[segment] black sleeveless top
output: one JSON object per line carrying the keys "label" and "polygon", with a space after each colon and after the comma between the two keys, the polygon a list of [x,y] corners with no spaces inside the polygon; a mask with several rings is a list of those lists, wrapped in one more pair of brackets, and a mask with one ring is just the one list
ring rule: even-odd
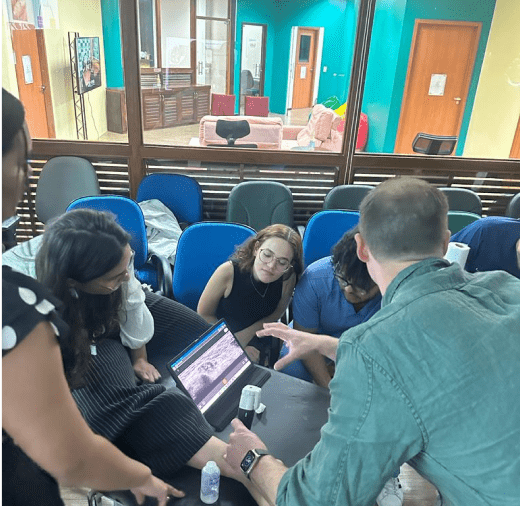
{"label": "black sleeveless top", "polygon": [[220,300],[216,313],[217,318],[224,318],[232,332],[237,332],[248,327],[257,321],[273,313],[281,299],[282,293],[283,275],[277,280],[267,284],[260,281],[256,281],[250,271],[241,271],[236,263],[233,262],[234,276],[232,289],[228,297]]}

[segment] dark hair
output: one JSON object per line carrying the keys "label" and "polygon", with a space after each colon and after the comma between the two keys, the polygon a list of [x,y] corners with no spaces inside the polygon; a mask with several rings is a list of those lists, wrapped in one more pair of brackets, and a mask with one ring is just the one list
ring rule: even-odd
{"label": "dark hair", "polygon": [[48,225],[44,234],[39,252],[36,257],[36,272],[38,280],[52,291],[63,303],[62,316],[71,328],[70,337],[61,343],[65,371],[71,387],[79,386],[90,361],[90,343],[97,335],[105,335],[118,329],[119,324],[118,313],[122,303],[121,288],[108,295],[97,295],[81,292],[79,298],[74,298],[70,292],[69,278],[83,284],[104,275],[119,264],[131,237],[116,223],[115,216],[110,213],[84,209],[79,209],[63,214]]}
{"label": "dark hair", "polygon": [[423,180],[412,177],[396,177],[385,181],[369,192],[360,204],[360,232],[375,258],[403,261],[421,260],[425,258],[438,256],[446,236],[448,203],[444,194],[434,186]]}
{"label": "dark hair", "polygon": [[366,264],[359,259],[357,255],[357,245],[355,240],[355,236],[359,231],[359,227],[355,226],[344,234],[340,240],[336,243],[332,249],[332,261],[333,265],[339,274],[350,282],[355,286],[366,291],[370,290],[374,286],[374,282],[369,274]]}
{"label": "dark hair", "polygon": [[285,273],[284,279],[288,279],[292,275],[292,271],[299,276],[303,270],[303,254],[301,237],[295,230],[288,226],[280,224],[275,224],[267,227],[258,232],[255,236],[250,238],[237,248],[231,258],[232,261],[238,264],[240,270],[244,271],[251,270],[254,263],[254,252],[257,245],[259,246],[269,238],[276,237],[283,239],[291,245],[293,251],[292,268]]}
{"label": "dark hair", "polygon": [[19,100],[3,88],[2,91],[2,154],[3,156],[13,148],[14,139],[23,126],[25,118],[25,113],[23,105]]}

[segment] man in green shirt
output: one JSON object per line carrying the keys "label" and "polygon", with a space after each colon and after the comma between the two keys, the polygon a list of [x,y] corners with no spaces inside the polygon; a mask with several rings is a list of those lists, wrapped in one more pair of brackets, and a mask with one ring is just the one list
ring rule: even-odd
{"label": "man in green shirt", "polygon": [[447,227],[447,201],[440,191],[422,180],[413,178],[396,178],[383,182],[365,198],[361,206],[360,232],[356,237],[359,258],[366,263],[370,274],[383,294],[382,309],[367,322],[345,332],[339,340],[295,331],[280,324],[270,324],[257,335],[274,335],[288,342],[291,352],[275,366],[283,367],[291,360],[316,350],[336,361],[336,373],[330,384],[331,406],[328,421],[322,429],[320,441],[310,453],[290,469],[269,455],[252,457],[250,450],[266,448],[257,436],[235,419],[226,457],[236,472],[245,471],[269,502],[281,506],[372,506],[380,490],[396,468],[407,462],[438,488],[442,506],[518,506],[520,499],[520,323],[520,280],[502,271],[470,274],[443,259],[451,235]]}

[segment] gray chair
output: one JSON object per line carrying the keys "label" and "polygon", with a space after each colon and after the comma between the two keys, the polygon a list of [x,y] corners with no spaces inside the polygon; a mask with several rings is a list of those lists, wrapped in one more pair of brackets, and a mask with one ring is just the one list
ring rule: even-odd
{"label": "gray chair", "polygon": [[259,95],[259,89],[254,79],[252,72],[247,69],[241,70],[241,94],[245,95],[254,96]]}
{"label": "gray chair", "polygon": [[232,189],[228,199],[226,217],[226,221],[247,225],[258,231],[272,224],[284,224],[293,228],[293,198],[290,189],[282,183],[271,181],[246,181],[239,184]]}
{"label": "gray chair", "polygon": [[339,185],[330,190],[325,197],[323,205],[323,210],[331,210],[336,209],[340,210],[357,211],[359,210],[359,205],[363,199],[374,186],[368,185]]}
{"label": "gray chair", "polygon": [[60,156],[51,159],[44,164],[37,185],[35,203],[35,210],[39,220],[44,223],[57,216],[64,214],[69,204],[80,197],[100,195],[100,188],[95,169],[89,161],[83,158],[72,156]]}
{"label": "gray chair", "polygon": [[463,211],[477,214],[481,216],[482,214],[482,203],[480,197],[474,191],[463,188],[442,187],[438,189],[443,192],[447,196],[450,211]]}
{"label": "gray chair", "polygon": [[516,218],[520,218],[520,193],[518,193],[512,198],[507,207],[505,215],[508,217]]}

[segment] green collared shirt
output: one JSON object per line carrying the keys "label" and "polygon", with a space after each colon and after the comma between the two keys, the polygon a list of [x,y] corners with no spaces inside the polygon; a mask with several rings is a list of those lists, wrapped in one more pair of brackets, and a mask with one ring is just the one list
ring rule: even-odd
{"label": "green collared shirt", "polygon": [[285,473],[278,488],[277,506],[373,506],[379,491],[402,463],[407,462],[437,487],[443,497],[443,506],[518,506],[520,502],[520,281],[503,271],[469,274],[443,260],[428,259],[406,268],[393,280],[383,298],[381,310],[369,321],[345,332],[339,340],[335,377],[330,384],[331,402],[328,421],[322,429],[320,440],[312,452]]}

